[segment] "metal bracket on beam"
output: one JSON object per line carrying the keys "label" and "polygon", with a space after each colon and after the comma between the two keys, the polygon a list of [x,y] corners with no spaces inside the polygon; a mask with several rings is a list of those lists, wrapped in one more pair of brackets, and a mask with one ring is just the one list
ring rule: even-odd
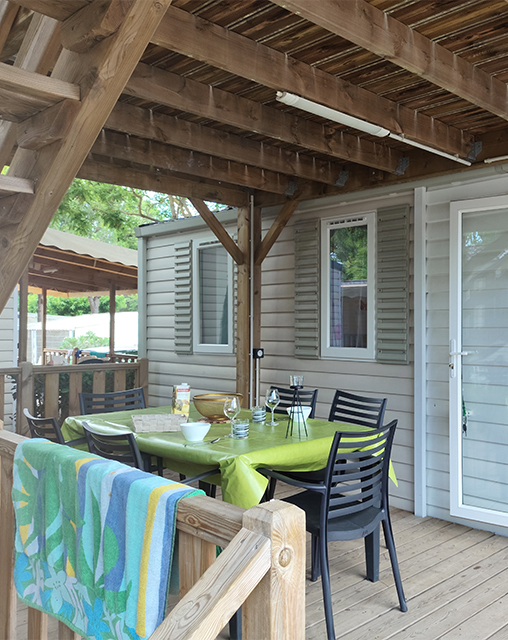
{"label": "metal bracket on beam", "polygon": [[296,182],[292,180],[290,180],[287,188],[285,192],[283,193],[287,196],[293,196],[296,191],[298,186]]}
{"label": "metal bracket on beam", "polygon": [[471,144],[471,149],[466,159],[470,161],[475,161],[477,157],[480,153],[482,150],[482,141],[476,141]]}
{"label": "metal bracket on beam", "polygon": [[334,186],[336,186],[343,187],[347,181],[349,177],[349,171],[347,170],[341,170],[338,178],[334,184]]}
{"label": "metal bracket on beam", "polygon": [[396,175],[403,175],[408,167],[409,165],[409,157],[404,157],[404,156],[399,159],[398,167],[397,165],[397,167],[393,173]]}

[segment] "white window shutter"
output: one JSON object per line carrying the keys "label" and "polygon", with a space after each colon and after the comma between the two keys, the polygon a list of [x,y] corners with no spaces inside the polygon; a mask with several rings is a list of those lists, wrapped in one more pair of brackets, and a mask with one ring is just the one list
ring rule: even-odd
{"label": "white window shutter", "polygon": [[175,276],[175,312],[174,349],[176,353],[187,354],[191,354],[193,350],[192,315],[192,242],[188,241],[175,244],[174,272]]}
{"label": "white window shutter", "polygon": [[294,303],[295,333],[295,357],[305,359],[319,359],[320,338],[320,224],[318,219],[296,223],[294,229],[295,261],[295,299]]}
{"label": "white window shutter", "polygon": [[409,359],[409,278],[410,210],[408,205],[384,208],[377,211],[377,253],[376,276],[376,360],[380,362],[393,363],[407,363]]}

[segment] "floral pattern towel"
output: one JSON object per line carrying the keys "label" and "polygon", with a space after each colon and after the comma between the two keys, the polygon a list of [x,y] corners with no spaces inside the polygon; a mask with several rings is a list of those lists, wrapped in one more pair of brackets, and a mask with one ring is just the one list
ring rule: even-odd
{"label": "floral pattern towel", "polygon": [[83,637],[99,640],[141,640],[149,637],[164,618],[174,545],[177,503],[182,497],[200,493],[185,485],[175,483],[130,467],[42,439],[25,440],[16,449],[14,464],[13,500],[16,518],[15,551],[15,583],[18,594],[24,602],[61,620]]}

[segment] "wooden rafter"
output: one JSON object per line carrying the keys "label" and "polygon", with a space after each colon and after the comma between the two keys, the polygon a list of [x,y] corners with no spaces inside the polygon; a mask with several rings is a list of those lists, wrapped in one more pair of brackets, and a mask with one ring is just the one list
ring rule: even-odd
{"label": "wooden rafter", "polygon": [[110,163],[98,162],[93,159],[89,158],[82,165],[77,175],[78,178],[160,192],[183,197],[192,197],[237,207],[246,205],[248,198],[248,191],[204,179],[194,179],[189,176],[183,177],[164,170],[154,171],[132,166],[118,166]]}
{"label": "wooden rafter", "polygon": [[195,151],[108,131],[102,133],[92,147],[92,152],[99,155],[108,156],[121,160],[130,161],[150,166],[226,182],[235,185],[277,193],[285,193],[290,186],[290,178],[286,175],[231,161]]}
{"label": "wooden rafter", "polygon": [[284,54],[232,31],[171,6],[151,40],[158,45],[243,77],[273,89],[295,93],[318,103],[379,125],[394,133],[403,134],[416,141],[447,152],[467,156],[470,151],[470,136],[422,113],[391,101]]}
{"label": "wooden rafter", "polygon": [[260,265],[263,261],[290,219],[301,200],[301,193],[296,192],[293,197],[285,202],[275,220],[257,248],[254,257],[254,265]]}
{"label": "wooden rafter", "polygon": [[363,0],[321,0],[317,2],[309,2],[305,0],[273,0],[273,2],[338,35],[388,60],[471,102],[508,121],[508,88],[507,84],[472,64],[367,2]]}
{"label": "wooden rafter", "polygon": [[209,209],[204,201],[194,198],[189,199],[200,215],[234,260],[237,265],[243,265],[245,262],[245,256],[238,246],[217,218]]}
{"label": "wooden rafter", "polygon": [[18,7],[7,0],[0,0],[0,53],[1,53],[8,38],[12,26],[16,18],[18,11]]}
{"label": "wooden rafter", "polygon": [[[44,75],[51,69],[55,61],[60,47],[59,34],[59,23],[53,19],[39,14],[34,16],[13,65],[13,68],[21,68],[28,71]],[[4,121],[3,125],[0,131],[0,169],[8,163],[16,141],[17,131],[17,126],[11,122]]]}
{"label": "wooden rafter", "polygon": [[68,18],[81,9],[85,7],[93,1],[91,0],[13,0],[18,5],[30,10],[53,18],[62,21]]}
{"label": "wooden rafter", "polygon": [[140,63],[126,85],[125,93],[150,102],[158,103],[248,131],[253,131],[260,134],[337,158],[373,167],[388,172],[395,172],[400,162],[400,153],[386,146],[343,132],[339,132],[304,118],[296,116],[231,93],[161,69]]}
{"label": "wooden rafter", "polygon": [[[334,184],[339,177],[343,166],[336,163],[320,160],[253,140],[170,116],[156,113],[126,104],[118,103],[108,119],[105,126],[112,129],[150,140],[155,140],[198,152],[215,156],[231,161],[245,164],[269,171],[282,173],[304,179]],[[253,184],[251,188],[262,188]]]}
{"label": "wooden rafter", "polygon": [[8,175],[37,180],[36,195],[16,195],[0,200],[0,245],[2,249],[2,279],[0,283],[0,309],[4,306],[62,199],[119,96],[171,0],[133,0],[123,22],[115,33],[85,54],[80,54],[64,50],[56,63],[51,79],[71,85],[79,84],[81,91],[81,107],[63,139],[38,151],[18,149],[10,166]]}

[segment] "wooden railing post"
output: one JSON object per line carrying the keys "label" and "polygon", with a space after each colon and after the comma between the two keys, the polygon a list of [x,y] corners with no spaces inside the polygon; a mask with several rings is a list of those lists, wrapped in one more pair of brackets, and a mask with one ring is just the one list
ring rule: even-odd
{"label": "wooden railing post", "polygon": [[242,606],[242,622],[243,640],[305,640],[305,561],[306,557],[305,538],[305,513],[292,505],[278,501],[272,501],[246,511],[243,518],[243,527],[257,533],[260,533],[271,539],[271,569],[260,582]]}
{"label": "wooden railing post", "polygon": [[29,427],[23,414],[23,409],[27,408],[32,415],[34,411],[34,390],[33,367],[32,363],[28,362],[20,362],[21,374],[18,378],[17,399],[16,432],[24,436],[30,437]]}
{"label": "wooden railing post", "polygon": [[14,585],[14,555],[13,551],[14,529],[14,512],[11,495],[12,487],[14,450],[21,438],[17,435],[3,430],[0,445],[0,590],[1,594],[0,601],[0,639],[16,639],[16,614],[17,600]]}

